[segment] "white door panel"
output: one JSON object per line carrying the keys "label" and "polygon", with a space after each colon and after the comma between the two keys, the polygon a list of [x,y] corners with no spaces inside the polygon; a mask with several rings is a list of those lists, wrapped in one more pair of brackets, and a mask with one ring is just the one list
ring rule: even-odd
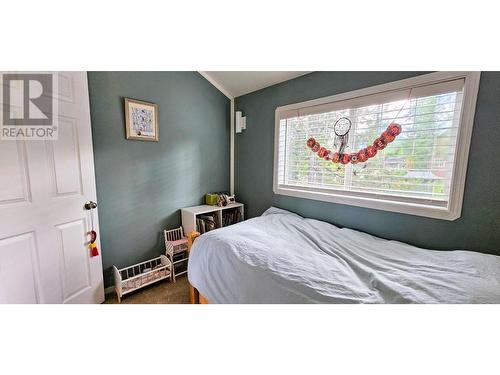
{"label": "white door panel", "polygon": [[[57,226],[59,237],[59,244],[62,260],[61,265],[63,294],[64,302],[87,289],[91,288],[90,268],[85,244],[87,231],[85,221],[83,220],[77,220],[72,222],[62,224]],[[80,249],[80,251],[74,251],[74,249]]]}
{"label": "white door panel", "polygon": [[5,179],[2,179],[2,183],[0,185],[0,206],[16,202],[27,201],[29,200],[29,187],[27,181],[27,172],[26,149],[23,141],[13,142],[4,142],[0,148],[0,175],[9,177]]}
{"label": "white door panel", "polygon": [[52,178],[53,192],[54,196],[62,196],[72,194],[81,196],[82,191],[81,165],[79,147],[79,140],[76,120],[59,116],[59,122],[58,141],[45,141]]}
{"label": "white door panel", "polygon": [[[85,201],[97,201],[96,194],[87,81],[86,72],[59,72],[59,128],[57,141],[0,141],[0,240],[0,303],[101,303],[104,299],[101,256],[91,257],[88,244],[91,219],[91,212],[83,209]],[[94,212],[94,228],[99,232],[97,208]],[[96,244],[101,252],[99,236]]]}
{"label": "white door panel", "polygon": [[38,277],[39,271],[35,241],[33,232],[14,236],[0,240],[0,302],[5,303],[40,303],[39,290],[39,281]]}

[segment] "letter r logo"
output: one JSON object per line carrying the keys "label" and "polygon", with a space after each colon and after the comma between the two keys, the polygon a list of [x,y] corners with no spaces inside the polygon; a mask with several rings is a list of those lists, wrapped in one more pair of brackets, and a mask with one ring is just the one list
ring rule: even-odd
{"label": "letter r logo", "polygon": [[3,125],[45,125],[49,126],[53,125],[53,118],[54,114],[53,105],[53,75],[49,73],[17,73],[13,74],[3,74],[2,90],[3,98]]}

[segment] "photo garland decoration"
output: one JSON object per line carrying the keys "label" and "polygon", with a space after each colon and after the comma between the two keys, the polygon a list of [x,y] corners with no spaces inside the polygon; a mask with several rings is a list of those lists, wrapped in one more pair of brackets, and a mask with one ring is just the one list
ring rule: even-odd
{"label": "photo garland decoration", "polygon": [[[400,124],[394,122],[399,116],[403,109],[410,100],[413,89],[410,89],[405,102],[399,110],[397,114],[380,137],[376,138],[373,144],[354,153],[346,153],[345,149],[347,146],[349,133],[352,123],[350,119],[346,117],[342,117],[337,120],[334,125],[334,130],[336,137],[334,143],[334,147],[338,147],[338,152],[333,152],[323,147],[312,137],[307,140],[307,146],[322,159],[336,164],[340,163],[345,165],[350,163],[353,164],[364,163],[370,158],[376,156],[377,152],[383,150],[390,143],[394,141],[397,136],[401,133],[402,129]],[[364,169],[365,165],[360,169]]]}
{"label": "photo garland decoration", "polygon": [[394,141],[397,136],[401,133],[401,127],[399,124],[392,122],[382,134],[373,143],[373,144],[354,153],[345,153],[344,151],[348,141],[348,134],[351,126],[351,122],[348,118],[345,117],[338,119],[334,126],[336,137],[335,144],[340,143],[339,151],[335,153],[323,147],[312,137],[307,140],[307,146],[322,159],[336,163],[347,164],[351,163],[354,164],[366,162],[370,158],[376,156],[377,152],[383,150],[390,143]]}

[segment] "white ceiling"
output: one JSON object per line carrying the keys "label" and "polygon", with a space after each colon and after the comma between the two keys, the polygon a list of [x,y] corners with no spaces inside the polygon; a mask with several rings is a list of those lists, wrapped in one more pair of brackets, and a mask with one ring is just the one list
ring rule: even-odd
{"label": "white ceiling", "polygon": [[227,96],[230,97],[237,97],[266,87],[306,74],[311,72],[307,71],[202,71],[201,74],[206,78]]}

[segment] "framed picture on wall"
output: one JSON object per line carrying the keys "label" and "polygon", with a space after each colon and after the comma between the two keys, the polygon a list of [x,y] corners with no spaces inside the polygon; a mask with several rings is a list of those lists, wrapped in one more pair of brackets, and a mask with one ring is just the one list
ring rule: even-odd
{"label": "framed picture on wall", "polygon": [[157,104],[137,100],[128,98],[125,98],[125,106],[126,138],[132,140],[155,141],[159,141],[159,135],[158,108]]}

